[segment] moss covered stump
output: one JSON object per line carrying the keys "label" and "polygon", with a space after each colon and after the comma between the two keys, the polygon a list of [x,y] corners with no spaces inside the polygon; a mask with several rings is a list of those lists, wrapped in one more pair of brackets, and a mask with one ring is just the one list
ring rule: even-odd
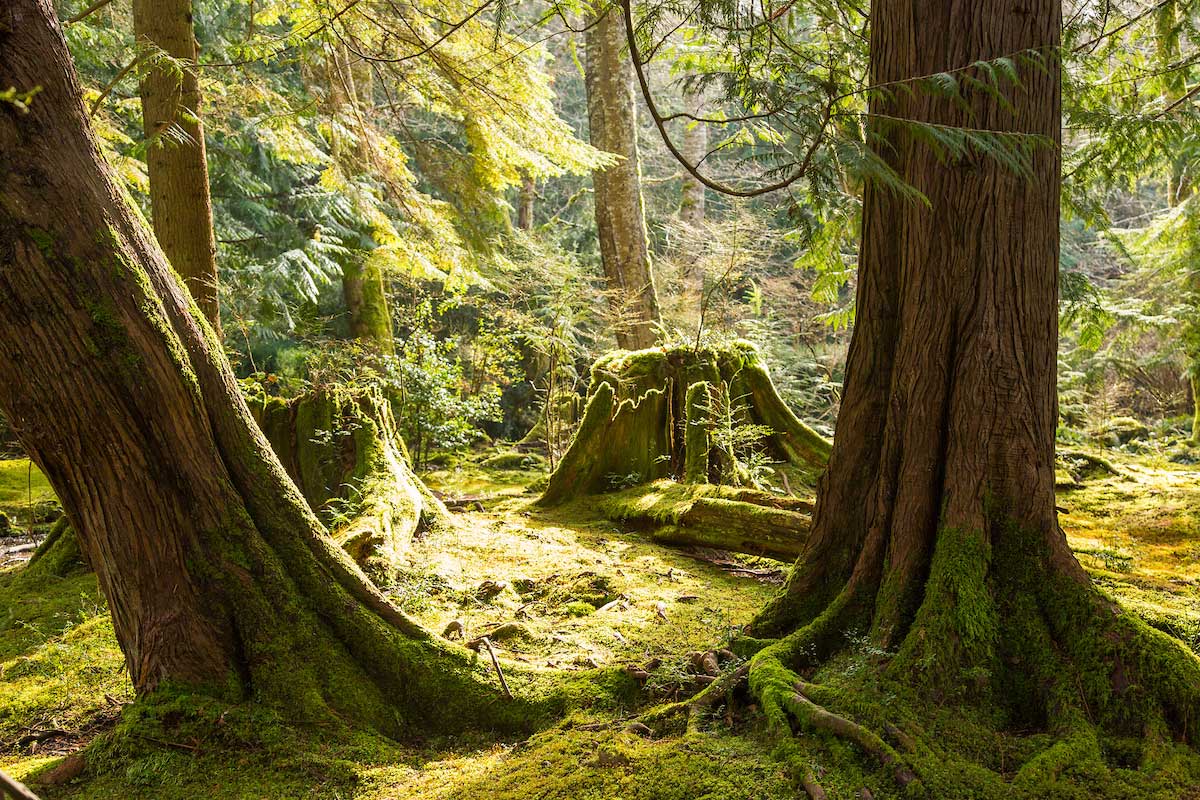
{"label": "moss covered stump", "polygon": [[329,528],[334,538],[356,561],[378,577],[394,572],[413,537],[433,526],[448,522],[449,514],[442,502],[426,487],[412,469],[386,399],[376,390],[327,386],[292,399],[253,395],[247,402],[275,452],[304,497]]}
{"label": "moss covered stump", "polygon": [[593,365],[588,398],[581,425],[539,502],[547,507],[578,497],[667,478],[700,484],[746,484],[748,480],[741,449],[753,433],[753,447],[804,484],[813,484],[826,465],[831,444],[797,418],[778,394],[756,350],[747,342],[737,342],[717,348],[680,346],[613,352],[602,357]]}

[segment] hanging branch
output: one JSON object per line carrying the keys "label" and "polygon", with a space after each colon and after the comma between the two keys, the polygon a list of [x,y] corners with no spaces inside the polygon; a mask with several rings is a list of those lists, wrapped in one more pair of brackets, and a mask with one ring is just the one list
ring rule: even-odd
{"label": "hanging branch", "polygon": [[98,0],[77,14],[66,20],[64,24],[69,25],[77,23],[99,10],[108,5],[113,0]]}
{"label": "hanging branch", "polygon": [[643,58],[636,40],[632,11],[632,0],[621,0],[630,55],[644,100],[664,143],[673,156],[691,176],[708,188],[729,196],[748,198],[757,197],[787,188],[806,175],[821,142],[832,115],[834,101],[832,97],[823,110],[821,123],[804,157],[795,170],[782,180],[753,189],[741,189],[712,179],[702,173],[697,165],[690,163],[672,139],[666,128],[667,120],[659,111],[648,82]]}
{"label": "hanging branch", "polygon": [[121,80],[150,54],[150,51],[145,51],[133,59],[115,75],[111,81],[103,87],[100,93],[91,106],[89,112],[89,117],[94,117],[97,112],[105,100]]}

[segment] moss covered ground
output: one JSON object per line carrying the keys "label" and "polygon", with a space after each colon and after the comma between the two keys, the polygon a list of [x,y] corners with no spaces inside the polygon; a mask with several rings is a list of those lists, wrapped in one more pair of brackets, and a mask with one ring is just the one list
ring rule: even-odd
{"label": "moss covered ground", "polygon": [[15,524],[25,524],[32,506],[36,517],[40,508],[54,499],[54,494],[46,478],[36,466],[31,466],[27,459],[15,459],[13,460],[0,460],[0,512],[10,517]]}
{"label": "moss covered ground", "polygon": [[[0,573],[0,768],[34,783],[90,741],[87,773],[70,783],[38,790],[44,798],[352,798],[356,800],[504,798],[662,799],[803,797],[752,708],[650,740],[628,729],[629,720],[579,715],[523,741],[486,735],[397,743],[368,733],[333,727],[296,729],[262,708],[164,698],[154,704],[133,704],[104,604],[90,574],[32,579],[11,568]],[[665,695],[687,690],[686,653],[719,645],[776,590],[774,564],[664,548],[605,519],[589,501],[546,512],[530,505],[543,472],[485,468],[468,460],[428,475],[430,486],[448,497],[479,496],[482,506],[456,515],[456,527],[432,531],[413,545],[404,574],[389,590],[398,603],[436,632],[459,620],[468,639],[510,624],[496,639],[500,657],[568,670],[663,660],[650,686]],[[1200,477],[1195,470],[1151,457],[1109,455],[1118,474],[1093,474],[1060,493],[1061,519],[1082,562],[1102,586],[1125,606],[1196,647],[1200,597]],[[1016,782],[1019,767],[1047,743],[1024,731],[997,731],[991,721],[921,705],[901,688],[875,682],[872,696],[843,697],[840,707],[868,724],[881,705],[895,709],[889,720]],[[1152,758],[1180,762],[1153,785],[1129,766],[1145,758],[1140,741],[1105,740],[1096,757],[1105,761],[1103,786],[1057,773],[1023,797],[1200,798],[1200,764],[1185,752],[1163,751]],[[864,786],[880,799],[902,796],[890,775],[844,741],[806,734],[786,741],[790,764],[806,763],[832,798],[858,798]],[[881,655],[865,642],[842,653],[811,678],[832,690],[862,688],[861,677]],[[64,732],[36,742],[29,738],[50,731]]]}

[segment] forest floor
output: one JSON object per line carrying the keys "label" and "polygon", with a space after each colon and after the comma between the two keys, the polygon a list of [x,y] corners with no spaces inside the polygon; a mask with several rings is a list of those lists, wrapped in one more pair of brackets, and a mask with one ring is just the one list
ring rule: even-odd
{"label": "forest floor", "polygon": [[[38,790],[44,798],[323,798],[452,800],[570,798],[672,800],[797,797],[796,784],[780,765],[754,714],[738,715],[686,734],[650,740],[626,731],[623,721],[580,714],[525,741],[505,741],[484,735],[401,743],[343,729],[300,730],[283,725],[271,713],[248,707],[219,709],[208,732],[174,731],[159,718],[153,726],[126,724],[138,714],[94,577],[88,574],[30,582],[15,563],[0,569],[0,768],[32,783],[90,742],[87,774],[71,784]],[[549,512],[530,507],[540,472],[488,471],[470,462],[425,476],[432,487],[450,496],[483,496],[482,507],[457,515],[457,526],[427,534],[411,551],[408,570],[390,590],[397,603],[437,633],[457,619],[472,637],[512,622],[499,646],[503,658],[568,669],[663,660],[648,687],[664,695],[687,683],[687,653],[722,645],[779,588],[785,566],[768,560],[662,547],[603,519],[588,502]],[[1062,483],[1060,518],[1082,563],[1108,592],[1154,625],[1200,649],[1200,472],[1156,457],[1103,453],[1117,474],[1099,468]],[[795,743],[819,772],[831,798],[852,797],[865,785],[880,799],[896,796],[889,778],[842,744],[805,736]],[[34,497],[28,492],[26,462],[0,462],[0,507],[21,528],[30,505],[49,501],[49,489],[33,470]],[[1009,742],[998,736],[973,746],[1003,753]],[[832,667],[847,672],[860,668],[853,654]]]}

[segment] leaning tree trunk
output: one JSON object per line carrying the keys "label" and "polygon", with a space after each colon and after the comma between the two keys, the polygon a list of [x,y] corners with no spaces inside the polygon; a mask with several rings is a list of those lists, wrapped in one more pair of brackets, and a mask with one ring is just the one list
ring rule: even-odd
{"label": "leaning tree trunk", "polygon": [[201,95],[196,74],[198,55],[193,23],[191,0],[133,0],[134,31],[139,45],[157,48],[175,61],[152,58],[152,66],[145,71],[140,85],[153,225],[156,237],[173,268],[181,276],[205,317],[219,334],[220,324],[215,240],[204,134],[200,116]]}
{"label": "leaning tree trunk", "polygon": [[[990,0],[967,4],[941,0],[879,0],[871,5],[871,83],[893,84],[1019,53],[1020,88],[1004,85],[1004,101],[984,92],[963,92],[970,109],[920,89],[873,93],[870,103],[872,140],[880,157],[929,200],[928,206],[869,183],[866,189],[855,328],[833,453],[819,488],[810,541],[782,594],[753,624],[758,636],[785,635],[754,657],[749,682],[771,719],[780,724],[788,717],[856,740],[907,781],[913,776],[877,736],[836,722],[812,700],[823,695],[795,673],[845,646],[850,633],[865,632],[888,660],[885,674],[937,701],[984,702],[1006,714],[1009,728],[1041,727],[1068,739],[1092,722],[1121,731],[1169,728],[1195,742],[1200,734],[1200,662],[1179,643],[1122,614],[1090,585],[1056,521],[1054,498],[1059,190],[1058,147],[1037,147],[1027,177],[973,151],[948,163],[903,120],[1037,135],[1057,144],[1060,134],[1059,41],[1062,9],[1058,0]],[[946,776],[925,774],[931,796],[963,796],[936,784]],[[1064,760],[1079,752],[1066,745],[1046,757]],[[1029,52],[1043,54],[1045,69],[1028,65]]]}
{"label": "leaning tree trunk", "polygon": [[286,474],[252,417],[210,326],[195,313],[163,254],[99,156],[64,39],[48,0],[12,0],[0,19],[0,83],[22,91],[42,87],[27,114],[6,103],[0,112],[0,407],[51,482],[100,581],[135,689],[142,694],[163,683],[192,687],[236,701],[271,702],[300,718],[329,720],[330,713],[386,731],[458,729],[477,723],[499,728],[525,728],[556,710],[575,692],[605,691],[587,679],[566,691],[544,686],[531,697],[537,673],[511,665],[505,670],[516,699],[504,702],[490,670],[470,651],[441,643],[390,604],[331,540]]}
{"label": "leaning tree trunk", "polygon": [[616,323],[614,327],[618,344],[623,349],[636,350],[652,346],[657,339],[654,327],[660,316],[648,245],[641,187],[632,65],[623,51],[625,46],[624,21],[618,9],[602,9],[603,16],[591,22],[586,35],[586,81],[590,142],[595,148],[621,157],[617,163],[593,173],[595,213],[602,262]]}

